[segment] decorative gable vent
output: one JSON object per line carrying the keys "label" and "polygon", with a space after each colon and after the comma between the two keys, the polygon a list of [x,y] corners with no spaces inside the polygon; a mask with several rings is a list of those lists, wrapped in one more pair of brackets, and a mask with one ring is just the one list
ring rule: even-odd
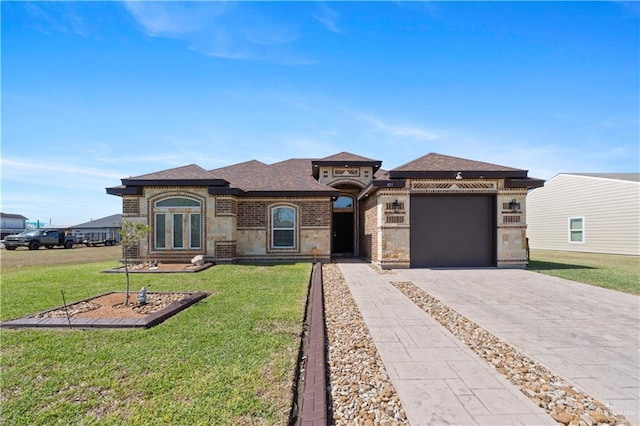
{"label": "decorative gable vent", "polygon": [[475,182],[447,182],[419,181],[417,182],[413,182],[411,188],[421,192],[495,192],[497,189],[496,183],[483,181]]}

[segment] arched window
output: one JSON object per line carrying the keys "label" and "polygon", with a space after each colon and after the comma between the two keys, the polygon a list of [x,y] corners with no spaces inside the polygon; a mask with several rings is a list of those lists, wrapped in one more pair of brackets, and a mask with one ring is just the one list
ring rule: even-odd
{"label": "arched window", "polygon": [[280,206],[272,209],[272,221],[271,225],[272,239],[272,248],[294,248],[296,243],[296,211],[293,207],[285,206]]}
{"label": "arched window", "polygon": [[154,245],[156,250],[177,249],[200,249],[202,245],[202,226],[201,203],[194,199],[183,197],[172,197],[163,199],[156,202],[154,206]]}
{"label": "arched window", "polygon": [[333,208],[334,210],[339,209],[347,209],[352,210],[354,206],[354,201],[353,197],[348,196],[344,195],[340,195],[333,203]]}

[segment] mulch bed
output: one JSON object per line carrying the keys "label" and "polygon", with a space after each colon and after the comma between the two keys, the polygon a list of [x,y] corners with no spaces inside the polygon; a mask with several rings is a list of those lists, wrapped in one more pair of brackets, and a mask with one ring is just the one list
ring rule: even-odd
{"label": "mulch bed", "polygon": [[130,292],[129,306],[124,306],[125,298],[125,292],[111,292],[70,304],[9,321],[0,324],[2,328],[56,327],[75,328],[123,328],[136,327],[149,328],[158,324],[202,299],[207,297],[210,293],[198,292],[167,293],[155,292],[147,293],[147,304],[142,305],[137,302],[137,292]]}
{"label": "mulch bed", "polygon": [[[193,273],[202,271],[214,265],[213,263],[209,262],[200,266],[192,265],[194,264],[172,263],[158,263],[157,265],[149,267],[147,264],[140,264],[129,266],[129,273]],[[123,265],[122,267],[114,268],[102,271],[106,273],[125,273],[125,268]]]}

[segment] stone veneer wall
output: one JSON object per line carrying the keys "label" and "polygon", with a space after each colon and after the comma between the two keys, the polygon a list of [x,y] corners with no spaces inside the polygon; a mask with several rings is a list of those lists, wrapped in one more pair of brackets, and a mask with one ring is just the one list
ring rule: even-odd
{"label": "stone veneer wall", "polygon": [[[525,210],[526,188],[504,188],[504,180],[487,179],[477,180],[408,180],[404,189],[382,189],[373,197],[369,197],[361,210],[361,255],[384,268],[410,268],[410,195],[430,193],[435,194],[496,194],[496,258],[498,267],[509,267],[524,268],[527,263],[526,222]],[[400,205],[399,213],[393,212],[389,205],[397,199]],[[518,205],[514,212],[510,209],[509,203],[515,199]],[[374,247],[374,236],[381,240],[382,247]],[[377,201],[375,210],[372,198]]]}
{"label": "stone veneer wall", "polygon": [[[410,268],[410,262],[410,202],[409,191],[406,189],[390,189],[384,188],[379,191],[377,195],[381,216],[379,220],[380,228],[380,254],[378,262],[379,266],[384,269],[399,268]],[[393,210],[393,203],[398,200],[399,208],[397,212]]]}
{"label": "stone veneer wall", "polygon": [[[526,236],[526,198],[527,192],[526,188],[504,188],[504,182],[500,181],[498,190],[496,211],[497,217],[496,221],[497,225],[497,267],[504,267],[525,268],[528,262],[528,252]],[[509,208],[509,203],[513,200],[517,201],[517,207],[514,211]]]}
{"label": "stone veneer wall", "polygon": [[372,196],[365,199],[362,203],[359,210],[360,220],[359,238],[360,240],[360,256],[365,258],[365,259],[375,263],[379,262],[378,247],[379,236],[378,225],[378,204],[377,197]]}

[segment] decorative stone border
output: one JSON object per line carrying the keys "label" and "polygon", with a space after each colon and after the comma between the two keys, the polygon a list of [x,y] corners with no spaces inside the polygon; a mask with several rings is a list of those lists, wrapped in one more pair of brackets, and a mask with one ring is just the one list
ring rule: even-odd
{"label": "decorative stone border", "polygon": [[[150,328],[159,324],[174,315],[210,295],[210,293],[200,292],[194,292],[187,297],[179,301],[173,303],[161,310],[142,318],[122,318],[118,319],[90,318],[34,318],[35,315],[43,314],[60,309],[64,309],[64,306],[60,306],[38,313],[1,323],[0,327],[13,329],[24,328],[76,328],[80,329],[93,328]],[[96,298],[117,292],[109,292],[67,305],[67,307],[80,303],[90,301]]]}
{"label": "decorative stone border", "polygon": [[[153,274],[160,274],[183,273],[195,273],[207,269],[215,264],[209,262],[199,266],[195,267],[191,269],[181,270],[159,270],[161,269],[153,270],[149,270],[148,268],[138,269],[130,269],[128,273],[141,274],[139,273],[146,274],[150,273]],[[124,266],[101,271],[104,273],[125,273],[125,267]]]}

